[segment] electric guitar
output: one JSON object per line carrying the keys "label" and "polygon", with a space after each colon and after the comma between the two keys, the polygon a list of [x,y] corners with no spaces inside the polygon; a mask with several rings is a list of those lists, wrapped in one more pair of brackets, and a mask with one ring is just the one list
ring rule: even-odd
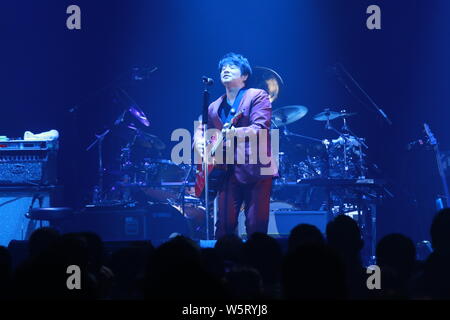
{"label": "electric guitar", "polygon": [[[221,133],[216,139],[211,138],[207,145],[209,149],[208,153],[209,157],[203,159],[210,159],[208,166],[208,182],[210,191],[216,192],[222,183],[226,173],[226,165],[222,164],[216,164],[215,159],[215,154],[218,148],[223,145],[224,139],[225,139],[224,134]],[[198,164],[197,167],[195,181],[195,193],[196,197],[201,197],[204,195],[204,191],[206,182],[205,177],[204,164]],[[230,125],[229,128],[233,127],[239,120],[243,114],[243,110],[237,113],[230,121]],[[222,148],[220,148],[220,152],[222,152]],[[225,159],[222,160],[225,162]]]}

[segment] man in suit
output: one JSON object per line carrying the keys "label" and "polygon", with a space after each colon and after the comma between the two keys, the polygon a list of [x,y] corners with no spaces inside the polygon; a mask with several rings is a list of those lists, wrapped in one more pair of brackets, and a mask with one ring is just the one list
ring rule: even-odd
{"label": "man in suit", "polygon": [[[214,128],[222,131],[230,145],[230,137],[236,142],[231,144],[234,152],[231,165],[227,159],[227,175],[219,190],[218,211],[215,236],[217,240],[223,235],[235,233],[239,213],[243,203],[245,208],[247,236],[257,232],[267,233],[269,214],[269,206],[273,175],[276,174],[270,152],[270,137],[269,133],[272,113],[272,109],[268,94],[263,90],[246,87],[246,82],[251,75],[252,70],[247,59],[241,55],[229,52],[219,63],[220,78],[226,92],[208,107],[208,129]],[[203,155],[203,145],[204,141],[202,128],[198,126],[194,138],[195,151]],[[241,113],[238,122],[232,126],[228,122],[231,115]],[[240,153],[245,155],[244,163],[238,159]],[[257,138],[256,150],[251,142],[253,138]],[[228,157],[224,156],[224,160]]]}

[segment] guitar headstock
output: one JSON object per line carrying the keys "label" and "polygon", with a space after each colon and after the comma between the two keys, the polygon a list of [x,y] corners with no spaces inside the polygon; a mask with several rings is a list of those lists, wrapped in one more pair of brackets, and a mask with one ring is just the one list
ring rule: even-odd
{"label": "guitar headstock", "polygon": [[429,125],[426,123],[424,123],[424,130],[426,134],[429,141],[430,145],[437,145],[437,141],[430,129]]}

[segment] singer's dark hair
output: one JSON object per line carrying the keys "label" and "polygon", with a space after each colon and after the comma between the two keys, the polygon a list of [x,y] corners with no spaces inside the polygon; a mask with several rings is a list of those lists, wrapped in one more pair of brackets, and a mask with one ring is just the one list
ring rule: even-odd
{"label": "singer's dark hair", "polygon": [[225,65],[234,65],[239,67],[242,75],[248,75],[248,78],[250,78],[252,71],[250,64],[247,58],[246,59],[243,55],[230,52],[225,55],[220,61],[218,67],[219,65],[219,73]]}

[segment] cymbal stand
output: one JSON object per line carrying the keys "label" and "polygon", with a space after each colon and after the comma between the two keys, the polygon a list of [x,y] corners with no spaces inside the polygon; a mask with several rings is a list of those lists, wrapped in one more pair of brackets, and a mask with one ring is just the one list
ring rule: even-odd
{"label": "cymbal stand", "polygon": [[104,181],[103,180],[104,176],[103,153],[102,149],[104,140],[107,135],[111,132],[113,128],[123,122],[127,109],[121,113],[112,126],[99,135],[96,135],[96,139],[86,148],[86,151],[90,151],[98,143],[98,184],[95,188],[94,192],[93,203],[96,204],[101,203],[103,200]]}
{"label": "cymbal stand", "polygon": [[297,134],[290,131],[289,132],[286,125],[283,131],[283,134],[286,136],[293,136],[298,137],[309,140],[321,143],[323,142],[323,140],[308,136]]}
{"label": "cymbal stand", "polygon": [[[354,134],[354,132],[349,128],[347,124],[346,118],[347,117],[343,116],[343,125],[342,130],[347,132],[351,134],[357,141],[359,144],[359,155],[360,169],[360,173],[361,177],[365,177],[366,175],[366,171],[364,167],[363,154],[362,145],[365,149],[369,149],[367,145],[362,138],[360,138]],[[343,110],[340,112],[345,113],[346,111],[347,110]]]}
{"label": "cymbal stand", "polygon": [[179,202],[181,202],[181,207],[183,216],[185,213],[185,191],[188,184],[188,181],[193,169],[193,164],[189,165],[189,169],[186,175],[183,180],[179,193]]}
{"label": "cymbal stand", "polygon": [[[330,119],[328,116],[326,122],[325,127],[325,129],[333,131],[339,135],[344,141],[344,146],[343,150],[344,154],[344,167],[345,173],[346,173],[348,169],[347,158],[346,150],[348,138],[344,136],[342,132],[339,131],[330,124]],[[331,166],[330,164],[329,153],[328,156],[328,173],[329,175],[329,170]],[[327,154],[329,150],[327,147]],[[326,178],[330,178],[329,176]],[[325,109],[328,110],[330,109]]]}

